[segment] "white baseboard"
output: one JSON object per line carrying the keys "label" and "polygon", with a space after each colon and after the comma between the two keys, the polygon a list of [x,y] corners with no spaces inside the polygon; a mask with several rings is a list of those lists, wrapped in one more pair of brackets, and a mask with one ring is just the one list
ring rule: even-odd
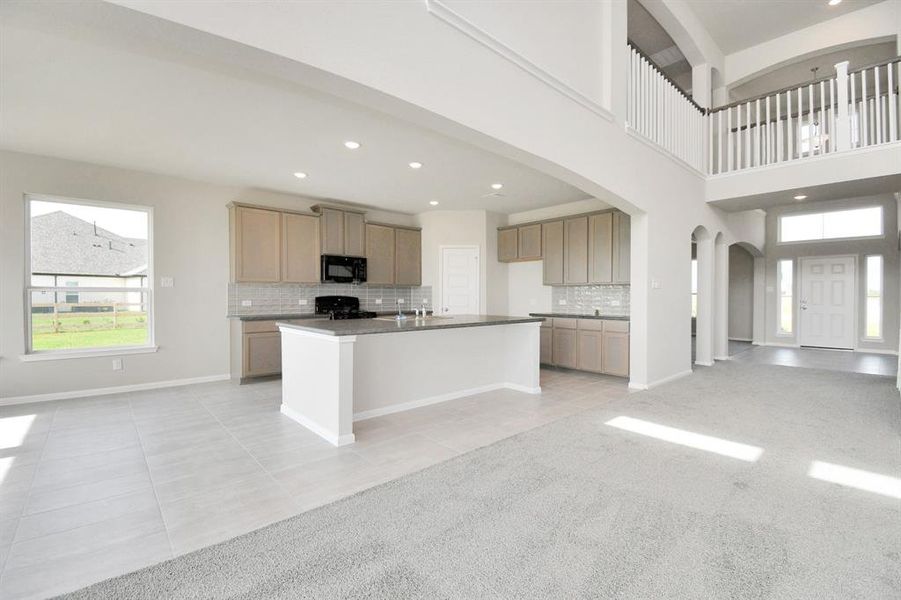
{"label": "white baseboard", "polygon": [[218,375],[153,382],[120,386],[113,386],[101,388],[88,389],[23,396],[5,397],[0,398],[0,406],[38,402],[61,400],[114,394],[150,390],[221,381],[231,379],[229,374]]}
{"label": "white baseboard", "polygon": [[750,343],[754,341],[753,340],[749,338],[728,337],[728,341],[746,342]]}
{"label": "white baseboard", "polygon": [[694,364],[702,366],[709,367],[714,366],[714,362],[712,361],[706,362],[708,361],[698,361],[696,360]]}
{"label": "white baseboard", "polygon": [[354,442],[355,438],[354,434],[340,435],[330,430],[307,418],[284,404],[280,405],[280,412],[311,431],[336,446],[342,446],[350,444]]}
{"label": "white baseboard", "polygon": [[727,355],[725,356],[714,356],[714,360],[727,361],[732,359],[732,357]]}
{"label": "white baseboard", "polygon": [[870,353],[886,355],[898,356],[898,351],[885,349],[858,348],[854,351],[862,353]]}
{"label": "white baseboard", "polygon": [[628,385],[629,389],[638,390],[648,390],[659,386],[682,378],[692,374],[694,372],[690,369],[675,374],[646,384],[637,383],[630,381]]}
{"label": "white baseboard", "polygon": [[504,388],[530,394],[541,394],[541,387],[529,387],[511,383],[496,383],[433,396],[395,405],[363,411],[354,414],[354,421],[360,421],[431,405],[451,400]]}

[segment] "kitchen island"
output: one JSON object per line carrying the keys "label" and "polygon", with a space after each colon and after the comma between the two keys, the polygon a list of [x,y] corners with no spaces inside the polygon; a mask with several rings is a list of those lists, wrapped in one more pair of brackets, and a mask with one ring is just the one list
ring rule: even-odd
{"label": "kitchen island", "polygon": [[464,316],[396,319],[389,317],[336,321],[280,322],[282,361],[282,413],[337,446],[354,442],[353,422],[500,388],[508,388],[532,394],[540,393],[539,376],[539,328],[542,317]]}

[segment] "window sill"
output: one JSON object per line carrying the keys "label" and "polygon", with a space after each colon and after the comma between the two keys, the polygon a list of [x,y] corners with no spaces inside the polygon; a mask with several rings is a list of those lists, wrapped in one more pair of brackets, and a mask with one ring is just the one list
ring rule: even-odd
{"label": "window sill", "polygon": [[158,351],[158,346],[141,346],[139,347],[127,347],[87,350],[75,350],[45,351],[27,354],[20,356],[20,360],[24,362],[34,362],[96,357],[102,357],[154,353]]}

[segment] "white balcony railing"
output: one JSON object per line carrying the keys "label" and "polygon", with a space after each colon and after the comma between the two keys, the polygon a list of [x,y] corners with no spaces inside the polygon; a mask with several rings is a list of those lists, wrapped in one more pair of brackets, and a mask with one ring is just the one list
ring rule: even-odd
{"label": "white balcony railing", "polygon": [[630,45],[628,110],[627,119],[630,128],[698,171],[706,172],[705,156],[706,124],[705,111],[688,97],[651,62],[636,49]]}
{"label": "white balcony railing", "polygon": [[712,175],[733,172],[899,141],[901,137],[901,95],[898,88],[901,77],[901,57],[849,73],[847,62],[839,63],[833,76],[711,110],[704,110],[684,94],[642,53],[630,45],[628,104],[628,124],[630,128],[699,172]]}
{"label": "white balcony railing", "polygon": [[901,74],[899,58],[890,62],[871,66],[852,73],[847,73],[847,62],[837,65],[835,76],[783,90],[709,111],[709,155],[708,174],[719,174],[802,159],[900,140],[898,79]]}

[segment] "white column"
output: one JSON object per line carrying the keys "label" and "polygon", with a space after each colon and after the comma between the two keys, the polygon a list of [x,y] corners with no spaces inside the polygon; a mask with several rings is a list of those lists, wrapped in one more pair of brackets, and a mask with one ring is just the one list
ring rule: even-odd
{"label": "white column", "polygon": [[646,389],[650,382],[649,371],[649,292],[650,287],[649,258],[650,247],[649,218],[647,214],[632,214],[630,220],[631,229],[630,242],[630,379],[629,387],[636,389]]}
{"label": "white column", "polygon": [[714,243],[711,238],[697,239],[696,246],[698,266],[698,304],[696,324],[696,342],[695,363],[704,366],[713,366],[714,297],[715,260],[714,251]]}
{"label": "white column", "polygon": [[729,356],[728,347],[728,317],[729,295],[729,245],[719,239],[715,244],[715,267],[714,290],[715,305],[714,310],[714,359],[719,360],[728,360]]}
{"label": "white column", "polygon": [[695,102],[704,108],[711,108],[712,83],[712,74],[710,66],[704,63],[692,67],[692,96]]}
{"label": "white column", "polygon": [[836,149],[839,151],[848,150],[851,146],[851,127],[850,123],[848,98],[849,94],[848,71],[849,61],[843,61],[835,65],[836,74],[837,96],[837,108],[835,137]]}
{"label": "white column", "polygon": [[765,308],[766,304],[766,261],[764,256],[754,256],[753,269],[754,278],[753,283],[753,316],[752,329],[753,333],[752,342],[755,345],[765,345],[766,325]]}
{"label": "white column", "polygon": [[627,6],[624,0],[615,1],[601,3],[603,29],[601,39],[601,51],[604,58],[605,69],[602,75],[602,103],[613,115],[617,123],[623,124],[627,117],[627,103],[629,51],[627,44]]}

